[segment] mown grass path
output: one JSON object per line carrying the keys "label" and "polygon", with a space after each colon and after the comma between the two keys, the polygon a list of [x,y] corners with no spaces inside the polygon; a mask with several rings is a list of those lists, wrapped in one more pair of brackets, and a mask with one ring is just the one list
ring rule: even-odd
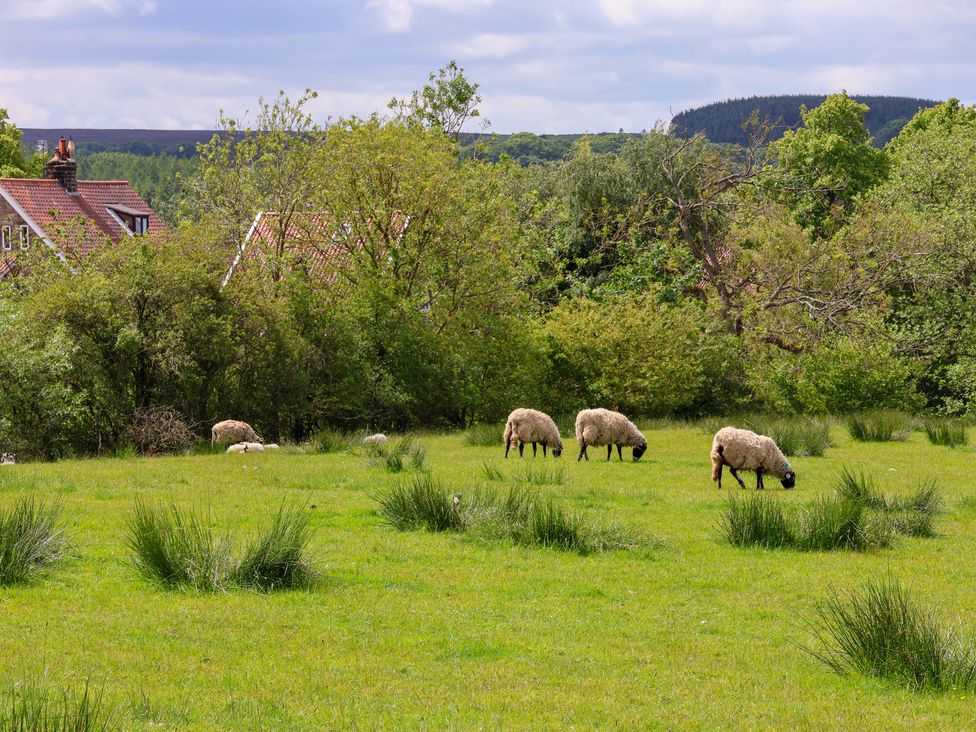
{"label": "mown grass path", "polygon": [[[937,476],[948,504],[935,539],[899,539],[893,548],[864,553],[805,553],[734,548],[720,542],[716,525],[726,499],[709,480],[709,436],[691,427],[647,431],[649,450],[641,462],[574,462],[574,442],[566,444],[563,485],[542,488],[572,507],[633,525],[667,542],[647,552],[587,556],[480,541],[449,534],[399,533],[382,524],[369,494],[399,479],[353,455],[222,455],[176,458],[73,461],[5,468],[0,476],[0,506],[34,486],[38,493],[62,498],[74,558],[31,587],[0,588],[0,684],[45,670],[57,683],[91,677],[115,704],[125,729],[497,728],[956,729],[976,724],[976,700],[965,694],[915,694],[872,679],[838,677],[797,646],[812,640],[805,622],[831,585],[844,589],[890,572],[912,587],[916,599],[976,630],[976,450],[932,447],[919,432],[906,443],[858,444],[838,428],[825,458],[796,458],[797,490],[784,493],[774,479],[765,482],[781,501],[802,502],[831,491],[842,465],[863,466],[885,493],[908,493],[922,477]],[[315,515],[315,546],[325,558],[325,578],[314,590],[261,594],[239,590],[212,595],[160,590],[137,577],[125,548],[125,522],[138,497],[212,508],[220,523],[245,537],[262,530],[285,498],[303,501]],[[509,476],[518,459],[501,460],[503,448],[467,447],[460,435],[422,435],[431,469],[459,494],[483,484],[482,462],[491,459]]]}

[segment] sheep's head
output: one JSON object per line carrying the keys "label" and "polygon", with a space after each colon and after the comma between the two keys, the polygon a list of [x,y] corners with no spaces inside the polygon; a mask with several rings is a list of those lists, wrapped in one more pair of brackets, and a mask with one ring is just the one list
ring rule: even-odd
{"label": "sheep's head", "polygon": [[561,456],[563,447],[562,449],[562,444],[558,444],[553,446],[551,451],[552,451],[553,456],[557,458]]}
{"label": "sheep's head", "polygon": [[647,443],[645,439],[641,438],[635,445],[633,448],[633,459],[636,463],[640,458],[645,452],[647,448]]}
{"label": "sheep's head", "polygon": [[785,474],[781,481],[784,489],[792,489],[795,485],[796,475],[792,470],[788,470]]}

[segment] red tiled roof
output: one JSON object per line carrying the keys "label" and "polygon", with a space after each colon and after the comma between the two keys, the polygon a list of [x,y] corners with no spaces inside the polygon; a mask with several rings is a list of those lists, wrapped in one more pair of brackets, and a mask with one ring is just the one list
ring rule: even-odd
{"label": "red tiled roof", "polygon": [[279,231],[279,215],[274,212],[261,212],[257,218],[244,244],[244,256],[248,258],[255,256],[260,257],[273,249],[279,236],[284,233],[284,251],[294,262],[306,267],[309,273],[318,279],[334,282],[339,278],[338,270],[348,265],[351,256],[347,245],[334,236],[341,231],[341,227],[337,230],[335,223],[326,213],[318,212],[293,214],[284,232]]}
{"label": "red tiled roof", "polygon": [[[68,193],[55,179],[0,178],[0,188],[21,207],[51,242],[65,253],[77,256],[85,253],[108,237],[115,243],[127,234],[106,209],[115,204],[149,213],[149,234],[165,231],[166,226],[132,188],[128,181],[77,181],[78,193]],[[79,217],[85,220],[79,230],[72,222]]]}

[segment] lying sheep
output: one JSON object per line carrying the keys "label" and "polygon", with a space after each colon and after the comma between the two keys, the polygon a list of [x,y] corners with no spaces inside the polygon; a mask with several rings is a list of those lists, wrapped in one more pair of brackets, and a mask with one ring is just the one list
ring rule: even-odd
{"label": "lying sheep", "polygon": [[212,430],[212,445],[217,444],[237,443],[245,441],[256,442],[263,442],[263,440],[251,427],[248,423],[236,420],[224,420],[213,425]]}
{"label": "lying sheep", "polygon": [[8,452],[4,452],[0,457],[0,465],[14,465],[16,462],[16,454]]}
{"label": "lying sheep", "polygon": [[712,480],[717,481],[720,490],[723,466],[729,466],[731,474],[738,482],[741,488],[745,489],[745,484],[737,474],[737,470],[751,470],[756,472],[757,480],[757,490],[763,489],[763,474],[767,473],[780,479],[784,489],[794,488],[796,475],[787,459],[772,438],[748,430],[731,427],[724,427],[715,434],[711,448]]}
{"label": "lying sheep", "polygon": [[263,446],[264,450],[275,450],[280,449],[280,445],[276,443],[264,443]]}
{"label": "lying sheep", "polygon": [[531,443],[533,448],[533,457],[537,456],[537,444],[542,444],[544,458],[547,453],[547,449],[551,447],[554,457],[560,457],[563,447],[558,428],[552,418],[540,411],[526,408],[519,408],[511,412],[507,419],[503,437],[505,444],[505,457],[507,458],[510,448],[518,444],[520,458],[524,453],[524,447],[525,443]]}
{"label": "lying sheep", "polygon": [[634,424],[623,415],[615,411],[599,408],[597,409],[586,409],[579,412],[576,418],[575,433],[581,449],[577,460],[588,459],[587,447],[607,445],[608,449],[608,462],[611,458],[612,448],[616,444],[619,459],[622,460],[622,446],[631,446],[633,450],[633,460],[637,461],[646,451],[647,441]]}
{"label": "lying sheep", "polygon": [[228,453],[262,453],[266,450],[263,444],[256,442],[246,442],[240,442],[229,446],[226,451]]}
{"label": "lying sheep", "polygon": [[388,441],[387,435],[379,433],[363,437],[362,444],[368,446],[377,446],[386,444]]}

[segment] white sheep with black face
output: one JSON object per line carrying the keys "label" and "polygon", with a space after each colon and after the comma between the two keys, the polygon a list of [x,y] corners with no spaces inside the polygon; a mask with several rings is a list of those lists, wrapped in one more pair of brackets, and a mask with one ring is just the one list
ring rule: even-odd
{"label": "white sheep with black face", "polygon": [[732,475],[744,490],[746,486],[736,471],[743,470],[755,471],[757,476],[757,490],[763,489],[763,475],[768,474],[780,479],[785,489],[793,488],[795,484],[796,474],[785,456],[771,437],[760,435],[749,430],[725,426],[714,435],[710,456],[712,465],[712,480],[717,481],[720,490],[723,467],[728,466]]}
{"label": "white sheep with black face", "polygon": [[586,409],[579,412],[576,418],[575,430],[580,449],[578,460],[588,459],[587,446],[608,446],[607,461],[611,459],[613,446],[617,446],[618,456],[622,461],[622,446],[629,446],[633,448],[633,459],[636,463],[647,449],[647,441],[634,424],[619,412],[599,408],[597,409]]}
{"label": "white sheep with black face", "polygon": [[554,457],[560,457],[563,446],[557,425],[550,416],[538,410],[526,408],[519,408],[512,411],[507,419],[503,435],[506,459],[511,447],[518,445],[520,458],[524,453],[524,445],[531,442],[533,449],[533,457],[537,456],[537,444],[542,444],[544,458],[547,453],[547,449],[551,449]]}

